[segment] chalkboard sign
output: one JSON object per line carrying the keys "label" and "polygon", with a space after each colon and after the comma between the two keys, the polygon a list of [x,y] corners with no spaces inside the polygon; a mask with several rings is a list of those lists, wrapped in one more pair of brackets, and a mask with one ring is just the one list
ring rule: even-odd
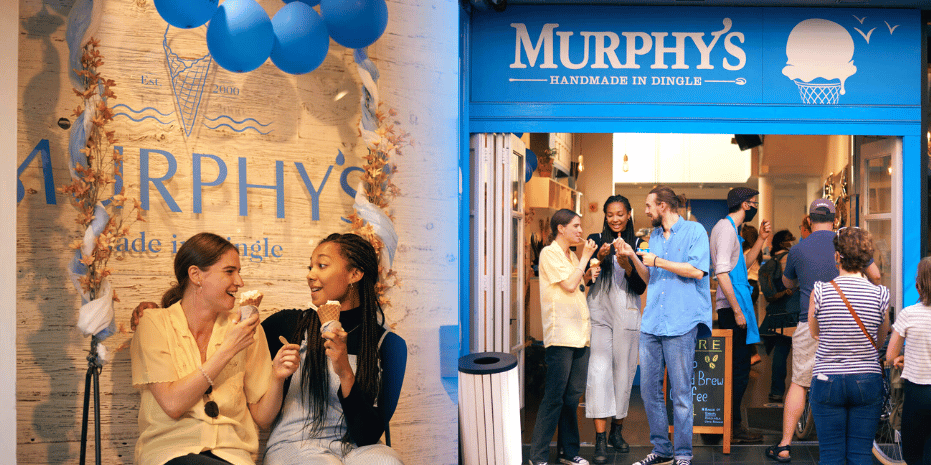
{"label": "chalkboard sign", "polygon": [[[715,433],[724,435],[724,453],[730,453],[731,421],[731,413],[732,368],[730,361],[732,354],[732,330],[714,329],[710,338],[698,339],[696,346],[692,387],[693,413],[693,433]],[[667,415],[671,433],[673,430],[673,414],[668,383],[668,379],[664,384],[666,396]]]}

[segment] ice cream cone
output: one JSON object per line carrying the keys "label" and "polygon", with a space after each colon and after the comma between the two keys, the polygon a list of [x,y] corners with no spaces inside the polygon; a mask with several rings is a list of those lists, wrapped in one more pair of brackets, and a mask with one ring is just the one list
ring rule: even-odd
{"label": "ice cream cone", "polygon": [[803,103],[808,104],[838,104],[841,86],[840,81],[823,83],[808,83],[797,80],[794,80],[797,86]]}
{"label": "ice cream cone", "polygon": [[168,38],[169,26],[166,30],[163,40],[163,45],[166,61],[168,65],[172,88],[175,98],[184,133],[189,137],[194,127],[212,62],[212,57],[209,53],[195,58],[182,57],[171,49]]}
{"label": "ice cream cone", "polygon": [[321,323],[321,333],[328,332],[333,332],[342,329],[339,319],[341,308],[339,301],[328,301],[316,309]]}
{"label": "ice cream cone", "polygon": [[243,292],[240,296],[240,310],[241,316],[240,321],[243,321],[247,319],[253,314],[258,312],[258,307],[261,301],[264,296],[261,291],[254,290]]}
{"label": "ice cream cone", "polygon": [[782,72],[785,76],[794,81],[798,88],[803,103],[816,105],[837,104],[840,96],[845,94],[845,81],[857,72],[854,62],[855,43],[849,32],[841,25],[832,21],[814,18],[799,22],[790,32],[786,46],[787,63]]}

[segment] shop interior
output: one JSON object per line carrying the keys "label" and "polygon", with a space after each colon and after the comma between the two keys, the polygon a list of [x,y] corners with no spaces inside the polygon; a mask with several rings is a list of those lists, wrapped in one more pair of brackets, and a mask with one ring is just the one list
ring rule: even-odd
{"label": "shop interior", "polygon": [[[634,225],[639,234],[649,234],[649,220],[643,212],[646,195],[657,184],[666,184],[689,199],[689,204],[678,212],[687,219],[702,223],[708,230],[727,213],[725,198],[729,189],[743,185],[759,190],[760,214],[750,223],[757,227],[761,218],[771,220],[773,233],[786,228],[800,239],[800,226],[811,200],[829,196],[838,206],[837,226],[856,225],[870,229],[876,239],[876,260],[883,274],[882,284],[891,288],[894,302],[901,306],[901,289],[895,289],[896,259],[895,182],[901,144],[897,138],[837,135],[619,134],[528,133],[507,136],[505,147],[510,147],[509,183],[510,217],[510,246],[499,250],[510,261],[510,289],[504,292],[508,327],[505,343],[521,362],[522,384],[521,398],[523,443],[528,444],[543,388],[543,352],[536,259],[541,248],[548,244],[549,217],[558,209],[568,208],[580,213],[585,236],[602,231],[602,205],[607,196],[619,194],[631,200]],[[774,438],[781,429],[782,404],[769,400],[770,358],[760,343],[761,362],[753,366],[743,407],[749,427]],[[623,436],[632,445],[649,445],[649,434],[636,380]],[[592,421],[584,416],[584,397],[578,413],[583,442],[595,440]],[[761,294],[756,309],[758,323],[765,317],[766,301]],[[703,435],[702,441],[721,441],[712,435]],[[486,203],[486,209],[494,209],[494,203]],[[481,328],[472,333],[481,338]],[[713,294],[717,283],[711,280]]]}

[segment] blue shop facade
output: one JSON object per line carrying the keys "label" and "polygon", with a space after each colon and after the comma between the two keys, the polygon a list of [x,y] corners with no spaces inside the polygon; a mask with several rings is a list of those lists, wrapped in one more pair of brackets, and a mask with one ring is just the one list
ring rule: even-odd
{"label": "blue shop facade", "polygon": [[[460,272],[461,354],[486,351],[510,352],[520,356],[528,343],[527,300],[531,298],[525,229],[536,227],[537,218],[530,218],[523,200],[534,189],[529,168],[535,135],[551,134],[551,141],[581,140],[564,134],[613,134],[768,135],[771,139],[842,135],[849,138],[851,155],[841,192],[824,192],[846,202],[845,224],[869,228],[882,237],[886,255],[885,282],[895,294],[895,309],[917,302],[916,265],[927,252],[927,184],[928,170],[926,23],[919,8],[831,8],[565,5],[540,3],[508,6],[502,11],[464,5],[461,15],[460,169],[462,173],[460,223],[461,268]],[[587,198],[573,205],[584,215],[600,218],[600,198]],[[591,164],[588,152],[584,161],[574,158],[563,163],[563,176],[577,174],[580,165]],[[565,186],[558,173],[550,177],[550,200]],[[567,183],[569,206],[578,187]],[[631,199],[635,211],[642,211],[642,198]],[[876,194],[881,173],[886,191]]]}

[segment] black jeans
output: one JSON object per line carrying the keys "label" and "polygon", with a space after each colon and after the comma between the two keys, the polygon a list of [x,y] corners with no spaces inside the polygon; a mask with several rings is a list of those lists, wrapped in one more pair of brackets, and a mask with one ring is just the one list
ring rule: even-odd
{"label": "black jeans", "polygon": [[546,383],[544,395],[539,407],[532,435],[530,457],[534,462],[547,462],[549,455],[549,445],[558,425],[559,429],[559,439],[558,446],[568,458],[573,458],[579,454],[580,442],[577,410],[581,396],[585,393],[590,350],[588,347],[576,348],[557,346],[546,347]]}
{"label": "black jeans", "polygon": [[771,385],[769,393],[770,396],[784,396],[786,389],[786,380],[788,369],[788,359],[791,348],[791,338],[784,336],[778,335],[776,336],[765,336],[773,339],[772,362]]}
{"label": "black jeans", "polygon": [[193,453],[183,456],[174,458],[164,465],[227,465],[230,463],[217,457],[210,451],[206,451],[199,454],[193,454]]}
{"label": "black jeans", "polygon": [[903,379],[904,391],[904,397],[902,409],[902,422],[901,429],[902,437],[903,457],[908,465],[926,465],[931,464],[931,385],[916,384]]}
{"label": "black jeans", "polygon": [[[737,327],[733,310],[729,308],[720,308],[718,312],[718,322],[719,328],[732,330],[732,387],[732,421],[733,425],[737,426],[742,424],[741,405],[744,394],[749,382],[750,362],[750,352],[746,343],[747,331],[746,327],[742,328]],[[746,311],[753,311],[752,307]]]}

